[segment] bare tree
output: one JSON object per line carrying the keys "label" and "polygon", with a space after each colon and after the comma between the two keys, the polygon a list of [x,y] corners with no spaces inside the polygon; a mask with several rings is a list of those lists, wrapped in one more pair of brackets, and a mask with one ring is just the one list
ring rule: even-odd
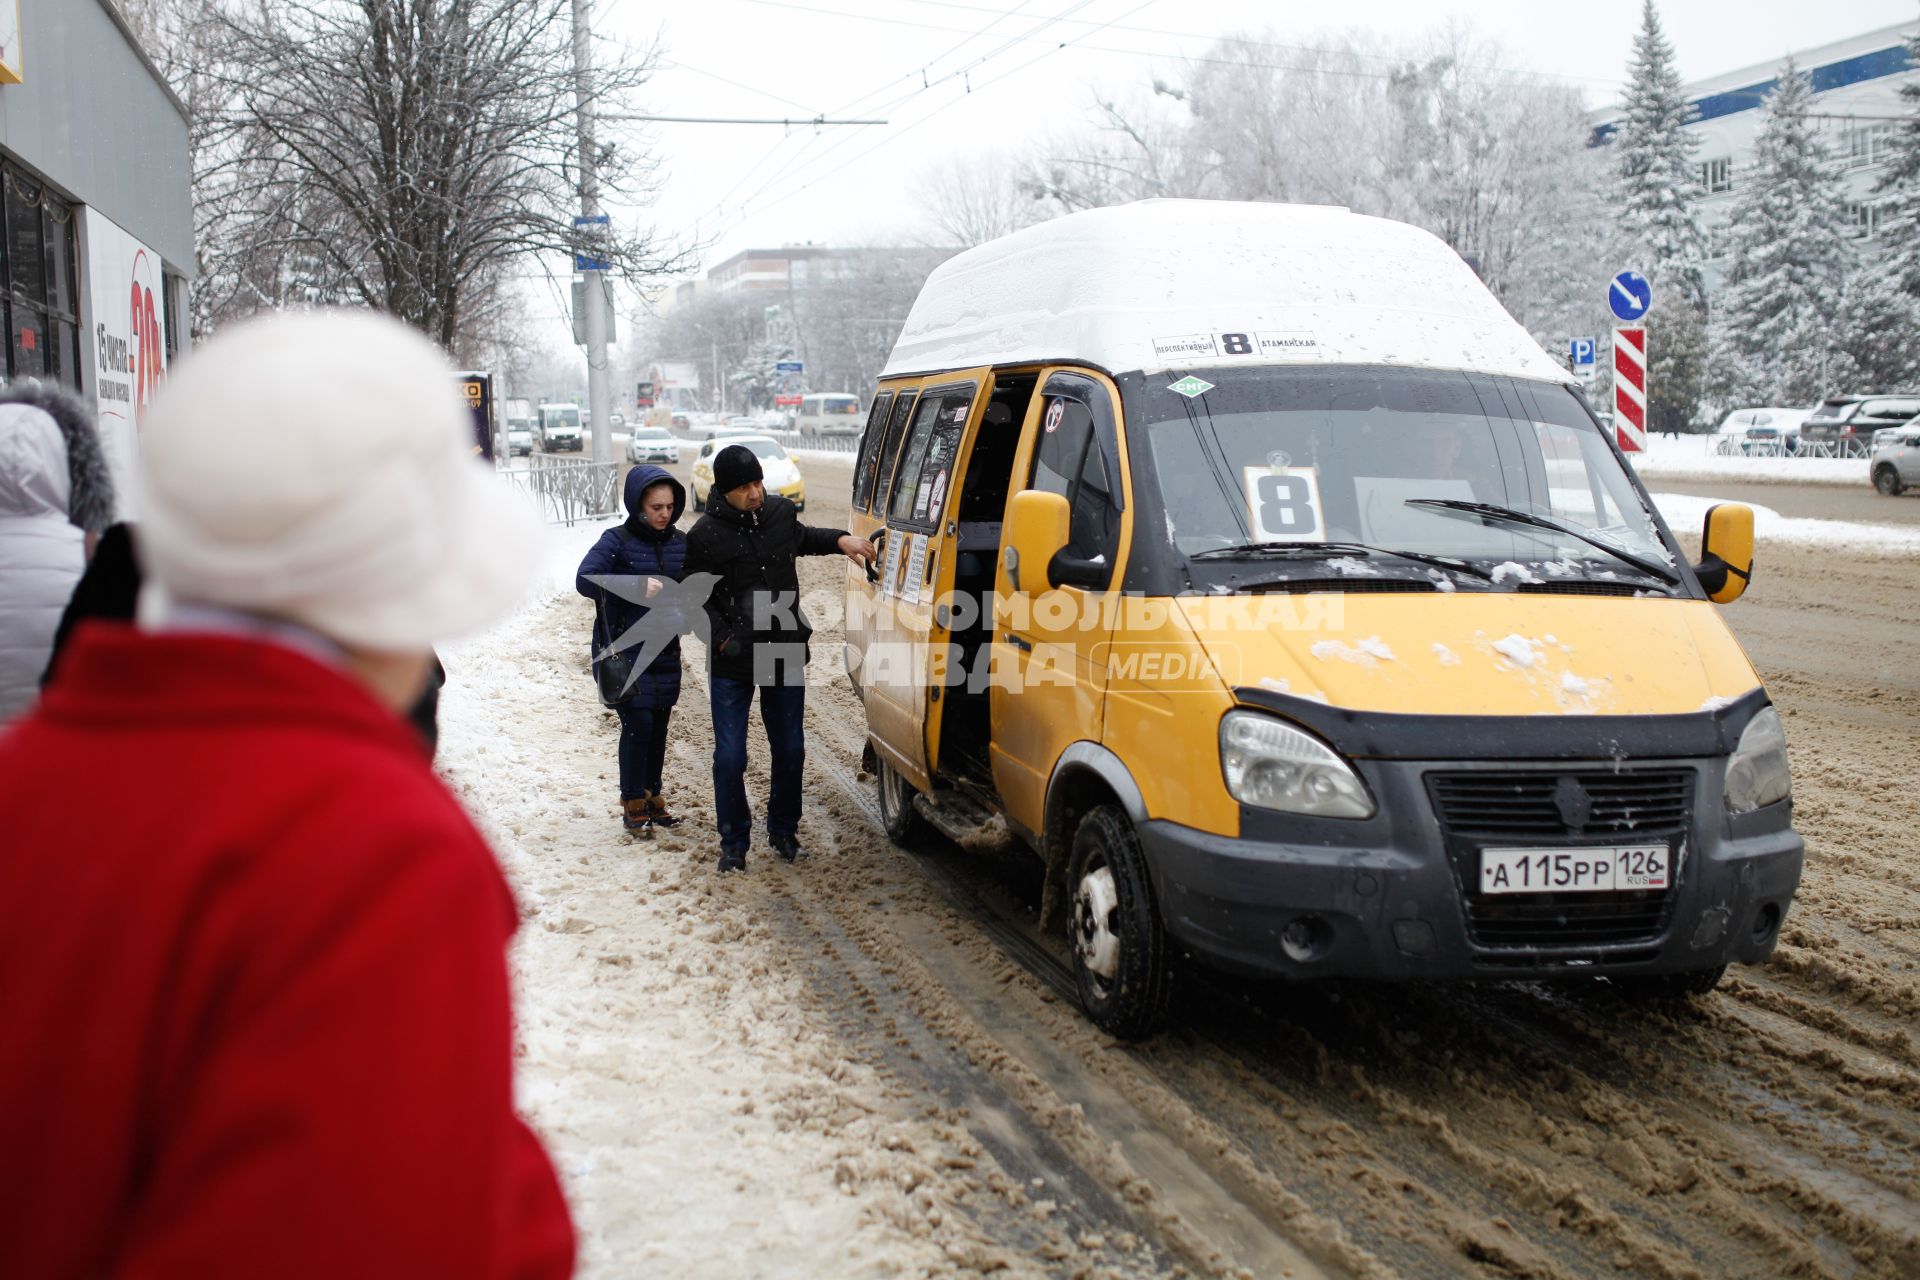
{"label": "bare tree", "polygon": [[[211,275],[233,302],[352,301],[393,313],[451,348],[462,339],[463,311],[497,288],[504,263],[530,255],[568,255],[579,245],[573,225],[579,188],[569,0],[200,0],[207,37],[196,68],[211,101],[204,156],[208,231],[232,257]],[[607,143],[596,158],[603,193],[613,204],[645,204],[655,175],[647,155]],[[679,253],[649,229],[629,228],[609,236],[601,253],[631,277],[680,269]],[[655,62],[651,51],[597,57],[593,108],[625,103],[647,80]]]}
{"label": "bare tree", "polygon": [[939,243],[963,248],[981,244],[1042,220],[1047,212],[1038,194],[1022,185],[1019,164],[999,151],[985,151],[972,156],[946,159],[928,167],[916,185],[917,198]]}

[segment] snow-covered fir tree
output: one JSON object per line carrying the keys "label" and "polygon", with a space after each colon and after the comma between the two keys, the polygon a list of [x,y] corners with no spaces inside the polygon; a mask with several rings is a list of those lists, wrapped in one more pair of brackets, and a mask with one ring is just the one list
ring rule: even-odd
{"label": "snow-covered fir tree", "polygon": [[1666,38],[1652,0],[1645,0],[1641,30],[1635,40],[1622,116],[1612,141],[1618,176],[1622,230],[1642,269],[1660,294],[1672,294],[1701,309],[1707,305],[1703,266],[1709,254],[1706,239],[1693,214],[1698,194],[1698,171],[1692,156],[1698,142],[1685,128],[1694,112],[1679,75],[1672,46]]}
{"label": "snow-covered fir tree", "polygon": [[[1881,269],[1904,293],[1920,299],[1920,81],[1910,81],[1899,89],[1908,114],[1894,134],[1890,159],[1875,187],[1875,193],[1890,196],[1884,207],[1880,235],[1887,251]],[[1920,31],[1906,41],[1908,57],[1916,64],[1920,64]]]}
{"label": "snow-covered fir tree", "polygon": [[1813,90],[1790,58],[1766,101],[1751,167],[1736,179],[1736,201],[1730,218],[1726,282],[1714,310],[1714,326],[1719,337],[1716,379],[1731,395],[1761,404],[1810,404],[1827,390],[1838,342],[1839,309],[1852,249],[1842,227],[1844,202],[1837,174],[1826,147],[1808,118]]}
{"label": "snow-covered fir tree", "polygon": [[1879,263],[1856,270],[1846,282],[1833,328],[1837,349],[1828,366],[1826,384],[1830,390],[1897,391],[1920,386],[1920,353],[1915,350],[1914,337],[1920,330],[1920,299],[1904,290],[1900,280]]}
{"label": "snow-covered fir tree", "polygon": [[1612,142],[1618,193],[1620,256],[1649,277],[1655,302],[1645,320],[1649,350],[1648,427],[1662,431],[1685,430],[1696,415],[1705,390],[1707,297],[1703,272],[1709,249],[1693,210],[1700,190],[1693,154],[1698,142],[1685,128],[1695,109],[1685,95],[1671,43],[1666,38],[1652,0],[1645,0],[1641,30],[1635,40],[1623,113]]}

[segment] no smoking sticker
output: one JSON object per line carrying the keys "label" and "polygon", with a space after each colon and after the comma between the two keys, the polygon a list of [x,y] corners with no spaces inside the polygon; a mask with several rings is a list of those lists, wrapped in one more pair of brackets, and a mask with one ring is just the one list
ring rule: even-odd
{"label": "no smoking sticker", "polygon": [[1054,433],[1061,424],[1064,418],[1066,403],[1064,399],[1056,398],[1049,402],[1044,419],[1044,431],[1048,434]]}

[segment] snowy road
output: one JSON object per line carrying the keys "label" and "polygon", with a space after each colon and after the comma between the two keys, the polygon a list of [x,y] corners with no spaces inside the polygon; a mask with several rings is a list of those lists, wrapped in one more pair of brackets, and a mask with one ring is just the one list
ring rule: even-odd
{"label": "snowy road", "polygon": [[[626,842],[614,818],[613,730],[585,676],[586,604],[564,595],[449,657],[444,770],[495,839],[529,916],[516,947],[526,1108],[554,1145],[583,1230],[585,1273],[595,1276],[1223,1275],[1900,1276],[1920,1274],[1920,850],[1909,817],[1920,788],[1919,669],[1907,657],[1920,612],[1920,557],[1869,553],[1851,558],[1764,540],[1755,588],[1727,612],[1787,715],[1808,874],[1777,957],[1693,1008],[1656,1010],[1541,987],[1280,989],[1192,983],[1172,1031],[1143,1048],[1114,1045],[1078,1016],[1063,980],[1062,943],[1033,929],[1038,883],[1028,859],[931,845],[909,856],[881,836],[857,760],[865,723],[844,683],[809,691],[808,861],[788,868],[756,849],[748,877],[714,877],[703,689],[692,681],[677,717],[668,788],[691,822],[647,844]],[[838,520],[845,464],[807,465],[814,520]],[[840,562],[807,561],[803,586],[833,587]],[[834,660],[839,636],[822,629],[815,664]],[[750,789],[763,795],[766,760],[756,750]]]}

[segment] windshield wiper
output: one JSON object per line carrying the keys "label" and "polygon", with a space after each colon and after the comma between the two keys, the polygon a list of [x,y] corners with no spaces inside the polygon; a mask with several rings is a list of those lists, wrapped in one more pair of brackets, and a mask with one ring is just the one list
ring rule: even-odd
{"label": "windshield wiper", "polygon": [[1467,500],[1432,498],[1405,499],[1405,505],[1447,512],[1456,512],[1489,520],[1524,525],[1557,532],[1577,539],[1667,584],[1677,586],[1681,584],[1681,578],[1671,570],[1645,558],[1623,550],[1574,526],[1543,516],[1500,505]]}
{"label": "windshield wiper", "polygon": [[1191,561],[1214,559],[1261,559],[1268,558],[1291,559],[1326,558],[1344,555],[1362,556],[1381,555],[1431,565],[1491,581],[1492,574],[1467,562],[1453,558],[1375,546],[1356,542],[1325,541],[1253,542],[1205,550],[1188,556]]}

